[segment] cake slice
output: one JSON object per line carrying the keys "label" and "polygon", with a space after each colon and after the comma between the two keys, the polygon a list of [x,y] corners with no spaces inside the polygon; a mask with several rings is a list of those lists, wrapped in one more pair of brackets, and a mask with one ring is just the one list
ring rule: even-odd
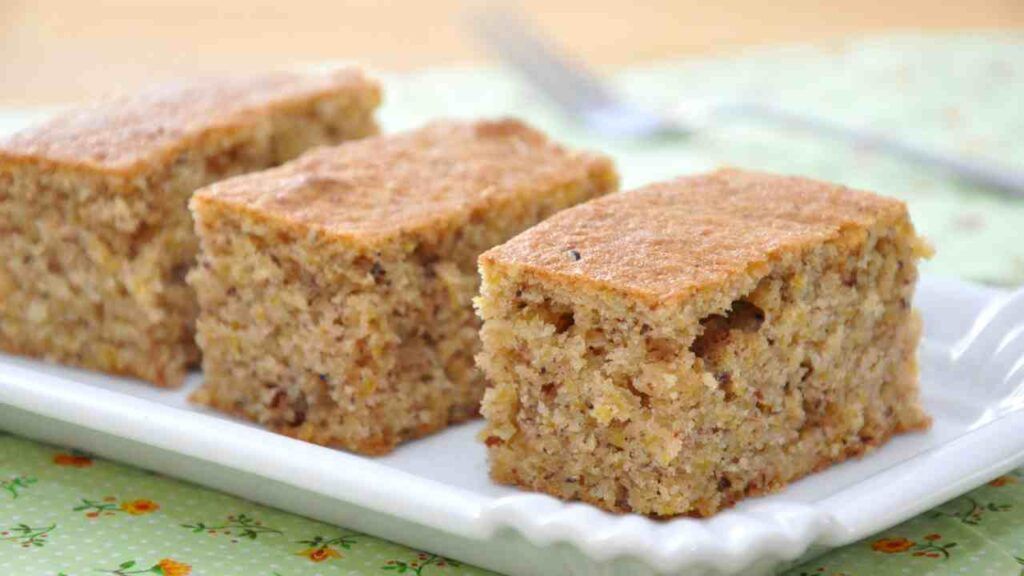
{"label": "cake slice", "polygon": [[823,182],[728,169],[608,196],[563,212],[481,256],[482,294],[478,301],[483,349],[477,360],[491,382],[481,409],[488,422],[483,432],[494,480],[570,499],[584,500],[610,511],[662,516],[708,516],[745,497],[779,490],[789,482],[884,443],[893,434],[926,428],[930,421],[919,404],[915,355],[921,324],[911,305],[919,257],[927,253],[901,202]]}
{"label": "cake slice", "polygon": [[400,443],[477,415],[485,385],[472,360],[479,347],[472,301],[479,283],[475,261],[480,254],[557,211],[614,190],[618,180],[610,160],[597,155],[568,151],[517,120],[472,122],[440,122],[412,132],[374,138],[317,150],[274,170],[227,180],[197,192],[191,204],[201,242],[200,264],[189,277],[199,296],[198,340],[203,352],[204,383],[193,399],[301,439],[369,454],[387,453]]}
{"label": "cake slice", "polygon": [[354,69],[324,74],[281,73],[179,84],[69,112],[0,142],[0,350],[148,380],[159,385],[176,386],[198,357],[193,337],[196,301],[183,279],[194,260],[197,246],[186,202],[199,186],[233,175],[276,165],[315,145],[334,143],[375,133],[374,111],[380,100],[379,86]]}

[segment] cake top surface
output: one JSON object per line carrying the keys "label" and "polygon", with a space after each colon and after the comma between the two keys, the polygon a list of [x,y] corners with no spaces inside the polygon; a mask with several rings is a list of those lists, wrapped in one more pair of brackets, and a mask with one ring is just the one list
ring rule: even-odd
{"label": "cake top surface", "polygon": [[666,301],[718,286],[779,254],[835,238],[842,228],[867,226],[877,221],[894,221],[906,215],[904,203],[837,185],[797,177],[781,176],[727,168],[703,175],[682,178],[606,196],[562,212],[482,255],[480,261],[523,267],[544,277],[573,285],[598,285],[652,301]]}
{"label": "cake top surface", "polygon": [[129,172],[165,161],[171,161],[176,154],[209,132],[247,124],[260,115],[291,104],[327,95],[350,92],[367,94],[375,104],[380,98],[378,84],[356,69],[342,69],[327,73],[274,72],[261,75],[200,80],[163,86],[128,96],[119,97],[68,111],[0,141],[0,160],[70,165],[110,172]]}
{"label": "cake top surface", "polygon": [[504,119],[469,122],[438,121],[411,132],[373,137],[317,149],[275,169],[224,180],[195,193],[193,203],[216,202],[231,204],[259,217],[269,218],[289,226],[311,227],[332,235],[369,241],[432,226],[461,214],[466,216],[495,203],[529,197],[540,197],[561,186],[589,181],[594,178],[609,180],[616,179],[611,161],[602,156],[567,150],[518,120]]}

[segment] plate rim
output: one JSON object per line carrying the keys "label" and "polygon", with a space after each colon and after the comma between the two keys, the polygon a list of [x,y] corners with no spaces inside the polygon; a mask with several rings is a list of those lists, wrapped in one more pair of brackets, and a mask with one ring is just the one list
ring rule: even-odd
{"label": "plate rim", "polygon": [[[637,515],[612,515],[584,503],[566,503],[542,494],[522,493],[492,498],[433,479],[416,475],[361,456],[310,444],[198,411],[179,408],[11,363],[0,357],[0,402],[18,409],[290,485],[298,489],[469,540],[492,541],[504,530],[513,530],[535,546],[568,544],[596,563],[608,563],[626,557],[638,559],[661,573],[688,569],[734,574],[761,562],[793,562],[818,545],[830,548],[847,544],[912,517],[1024,463],[1024,437],[1008,433],[1024,427],[1024,409],[1011,410],[987,423],[902,461],[872,477],[878,478],[917,459],[968,454],[968,465],[917,482],[909,502],[897,502],[891,496],[859,502],[859,514],[843,516],[850,507],[848,497],[871,478],[861,480],[815,503],[747,501],[753,503],[703,520],[683,518],[660,524]],[[983,341],[985,322],[1024,327],[1024,289],[1012,295],[958,280],[927,277],[930,290],[976,291],[977,298],[989,301],[977,315],[967,338]],[[203,426],[192,429],[185,444],[180,435],[182,413],[203,419]],[[1002,340],[992,337],[973,348],[976,354],[997,354]],[[287,467],[268,465],[268,454],[289,454]],[[1015,317],[1008,319],[997,312],[1010,307]],[[343,472],[336,469],[338,458],[345,464]],[[331,453],[330,463],[316,456]],[[972,451],[960,444],[987,448]],[[940,346],[957,351],[948,341]],[[960,342],[961,352],[972,348]]]}

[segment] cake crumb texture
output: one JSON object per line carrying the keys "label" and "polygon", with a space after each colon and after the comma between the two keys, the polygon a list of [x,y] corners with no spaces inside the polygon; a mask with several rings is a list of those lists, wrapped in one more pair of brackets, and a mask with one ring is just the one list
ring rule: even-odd
{"label": "cake crumb texture", "polygon": [[480,284],[475,262],[480,254],[557,211],[616,189],[618,177],[607,157],[564,149],[518,120],[488,120],[473,122],[436,122],[416,131],[372,138],[318,150],[273,170],[223,181],[198,192],[191,203],[202,247],[199,265],[188,279],[199,295],[198,340],[203,351],[204,384],[193,399],[301,439],[369,454],[386,454],[399,443],[476,416],[485,385],[472,359],[479,349],[478,324],[471,305]]}
{"label": "cake crumb texture", "polygon": [[483,347],[477,361],[491,383],[482,406],[487,425],[481,436],[488,447],[492,477],[497,481],[597,505],[607,510],[658,516],[708,516],[748,496],[775,492],[798,478],[879,446],[898,433],[926,428],[931,421],[919,404],[915,354],[921,323],[911,306],[919,259],[928,249],[915,233],[903,203],[839,186],[805,179],[728,169],[611,195],[561,213],[480,257],[483,282],[478,302]]}
{"label": "cake crumb texture", "polygon": [[183,280],[195,257],[197,245],[186,203],[194,189],[226,177],[277,165],[316,145],[329,144],[377,133],[374,112],[380,101],[380,86],[353,69],[324,74],[281,73],[179,84],[66,112],[0,142],[0,249],[5,254],[0,267],[0,350],[144,379],[160,385],[177,385],[199,355],[193,339],[196,299]]}

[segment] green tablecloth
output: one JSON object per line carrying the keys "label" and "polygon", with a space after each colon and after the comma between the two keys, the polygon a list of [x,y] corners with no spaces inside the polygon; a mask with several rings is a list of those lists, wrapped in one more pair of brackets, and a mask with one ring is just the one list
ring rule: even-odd
{"label": "green tablecloth", "polygon": [[[11,436],[0,435],[0,574],[14,576],[84,576],[94,574],[161,574],[168,576],[290,576],[387,574],[466,575],[489,573],[452,560],[290,514],[122,464],[103,461],[78,452],[48,446]],[[1024,576],[1024,470],[1019,470],[886,532],[841,549],[787,572],[787,576],[824,575],[927,575]]]}
{"label": "green tablecloth", "polygon": [[[9,436],[0,436],[0,575],[114,574],[311,576],[321,574],[479,574],[485,572],[445,558],[261,506],[134,468]],[[938,37],[888,37],[826,47],[792,47],[759,51],[727,59],[675,62],[628,70],[617,78],[621,90],[638,101],[665,106],[683,99],[764,97],[794,107],[889,130],[940,148],[1001,159],[1024,167],[1024,34],[988,34]],[[813,175],[906,198],[919,229],[936,243],[939,255],[927,265],[928,271],[1006,286],[1024,283],[1024,201],[958,184],[942,176],[867,151],[753,125],[731,125],[688,139],[640,143],[599,141],[569,125],[516,79],[498,70],[441,70],[387,79],[386,129],[416,125],[433,116],[520,115],[573,144],[603,149],[617,156],[627,186],[726,164]],[[1024,574],[1024,473],[1017,471],[890,530],[789,571],[787,575]]]}

